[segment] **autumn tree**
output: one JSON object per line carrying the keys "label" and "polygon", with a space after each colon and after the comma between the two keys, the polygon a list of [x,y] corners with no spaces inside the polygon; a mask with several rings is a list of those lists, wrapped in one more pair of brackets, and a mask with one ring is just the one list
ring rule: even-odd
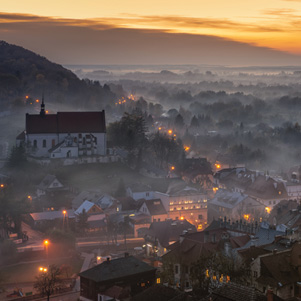
{"label": "autumn tree", "polygon": [[46,272],[42,272],[39,276],[36,277],[36,281],[34,284],[34,288],[38,290],[43,296],[47,296],[47,301],[49,301],[50,297],[55,291],[59,286],[59,276],[61,273],[60,269],[55,265],[50,265],[47,271]]}

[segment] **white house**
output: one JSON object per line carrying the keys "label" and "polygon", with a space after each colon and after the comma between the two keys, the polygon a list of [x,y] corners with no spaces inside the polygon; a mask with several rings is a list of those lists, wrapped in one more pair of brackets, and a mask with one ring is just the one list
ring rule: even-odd
{"label": "white house", "polygon": [[86,156],[98,155],[102,156],[106,155],[106,132],[105,111],[83,112],[59,112],[56,114],[46,114],[44,102],[42,102],[40,114],[26,114],[26,130],[17,137],[17,145],[24,144],[28,155],[38,158],[64,158]]}
{"label": "white house", "polygon": [[150,186],[142,183],[135,183],[127,188],[126,191],[127,196],[131,197],[132,198],[137,201],[141,199],[150,200],[154,198],[154,192]]}
{"label": "white house", "polygon": [[46,194],[46,192],[56,191],[64,188],[63,184],[53,175],[49,175],[48,173],[42,181],[37,187],[36,195],[39,197]]}

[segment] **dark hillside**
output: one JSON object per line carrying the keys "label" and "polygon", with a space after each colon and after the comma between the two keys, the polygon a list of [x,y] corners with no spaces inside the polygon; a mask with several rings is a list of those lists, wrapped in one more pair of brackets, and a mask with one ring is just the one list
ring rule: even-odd
{"label": "dark hillside", "polygon": [[2,109],[7,109],[10,103],[16,106],[22,106],[25,102],[24,98],[27,94],[34,99],[42,96],[43,91],[47,95],[47,99],[53,102],[68,104],[72,104],[78,107],[87,107],[92,106],[98,109],[111,102],[116,97],[107,86],[103,87],[97,82],[93,82],[86,80],[81,80],[73,73],[69,70],[57,64],[51,62],[45,58],[21,47],[9,44],[0,40],[0,103]]}

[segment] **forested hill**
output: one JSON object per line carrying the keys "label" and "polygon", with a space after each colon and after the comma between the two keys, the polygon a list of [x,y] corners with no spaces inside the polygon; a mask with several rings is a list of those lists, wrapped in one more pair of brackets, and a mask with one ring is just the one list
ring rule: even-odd
{"label": "forested hill", "polygon": [[62,66],[51,62],[45,58],[21,47],[0,41],[0,108],[5,109],[9,106],[21,106],[25,95],[35,98],[41,97],[43,91],[49,102],[54,102],[70,104],[80,107],[94,107],[98,109],[111,102],[115,99],[115,95],[110,90],[108,86],[101,87],[98,82],[93,82],[86,80],[81,80],[73,73]]}

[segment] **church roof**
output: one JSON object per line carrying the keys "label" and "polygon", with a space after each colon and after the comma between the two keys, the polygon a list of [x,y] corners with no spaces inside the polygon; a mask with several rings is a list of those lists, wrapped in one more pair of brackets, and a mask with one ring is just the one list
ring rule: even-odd
{"label": "church roof", "polygon": [[35,114],[26,114],[26,133],[29,134],[52,133],[106,133],[105,114],[104,109],[103,111],[87,112],[59,112],[56,114],[47,114],[43,116]]}

